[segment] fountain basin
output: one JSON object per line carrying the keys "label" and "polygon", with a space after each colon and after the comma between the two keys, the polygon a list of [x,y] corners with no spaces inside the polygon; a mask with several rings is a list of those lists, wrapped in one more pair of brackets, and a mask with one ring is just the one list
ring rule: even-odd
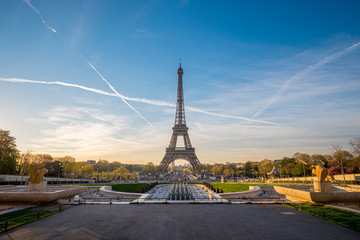
{"label": "fountain basin", "polygon": [[84,187],[79,186],[79,187],[60,187],[53,188],[53,190],[49,187],[48,191],[40,192],[29,192],[22,188],[18,188],[16,192],[11,190],[0,192],[0,203],[47,203],[54,202],[60,199],[66,199],[71,198],[86,191],[88,187]]}
{"label": "fountain basin", "polygon": [[340,192],[313,192],[287,187],[278,186],[274,186],[275,191],[286,196],[287,199],[291,200],[308,202],[323,203],[359,203],[360,201],[360,192],[348,192],[344,191]]}

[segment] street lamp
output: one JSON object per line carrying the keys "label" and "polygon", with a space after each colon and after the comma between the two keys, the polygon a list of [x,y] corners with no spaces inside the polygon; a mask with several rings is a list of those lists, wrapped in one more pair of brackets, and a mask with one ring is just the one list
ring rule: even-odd
{"label": "street lamp", "polygon": [[58,163],[58,174],[57,181],[57,185],[59,185],[60,169],[60,167],[62,164],[59,160]]}
{"label": "street lamp", "polygon": [[303,162],[303,169],[304,173],[305,183],[306,185],[306,175],[305,168],[305,164]]}
{"label": "street lamp", "polygon": [[281,167],[282,167],[280,163],[279,167],[280,165],[280,177],[282,181],[282,171]]}
{"label": "street lamp", "polygon": [[346,185],[345,177],[343,164],[342,157],[340,157],[341,168],[344,182],[344,185]]}

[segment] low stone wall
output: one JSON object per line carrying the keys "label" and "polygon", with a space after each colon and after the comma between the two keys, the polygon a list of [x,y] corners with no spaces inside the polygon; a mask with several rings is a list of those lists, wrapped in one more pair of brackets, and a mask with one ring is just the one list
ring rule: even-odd
{"label": "low stone wall", "polygon": [[334,187],[348,192],[360,192],[360,186],[358,185],[349,185],[343,186],[339,185],[335,185]]}
{"label": "low stone wall", "polygon": [[298,189],[285,187],[279,186],[274,186],[274,190],[279,193],[285,195],[289,200],[293,200],[304,201],[312,202],[310,194],[310,193],[311,192]]}
{"label": "low stone wall", "polygon": [[[276,180],[276,182],[281,182],[281,181],[285,183],[287,182],[298,181],[305,181],[305,177],[296,177],[292,178],[283,178],[279,179],[279,178],[273,180]],[[360,179],[360,174],[345,174],[345,180],[348,181],[359,181]],[[337,174],[339,175],[334,175],[332,176],[336,179],[334,180],[342,181],[344,180],[344,176],[341,174]],[[317,177],[312,175],[311,176],[307,176],[306,179],[308,181],[312,181],[317,180]]]}
{"label": "low stone wall", "polygon": [[143,194],[139,193],[131,193],[123,192],[113,191],[111,190],[111,186],[102,186],[99,191],[103,196],[120,199],[126,199],[133,200],[141,196]]}
{"label": "low stone wall", "polygon": [[224,198],[227,199],[231,199],[248,198],[252,198],[260,196],[262,193],[262,189],[258,186],[250,186],[248,191],[237,192],[227,193],[220,193],[219,195]]}
{"label": "low stone wall", "polygon": [[8,191],[4,192],[0,192],[0,202],[3,203],[47,203],[54,202],[60,199],[66,199],[71,198],[76,195],[80,194],[86,191],[86,187],[67,187],[62,189],[54,191],[44,192],[25,192],[27,191],[19,192],[14,192]]}

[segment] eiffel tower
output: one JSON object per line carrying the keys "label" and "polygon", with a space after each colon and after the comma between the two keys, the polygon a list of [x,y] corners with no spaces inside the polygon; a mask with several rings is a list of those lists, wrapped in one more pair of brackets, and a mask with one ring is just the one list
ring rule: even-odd
{"label": "eiffel tower", "polygon": [[[197,172],[200,165],[200,163],[195,153],[195,148],[192,147],[188,133],[188,127],[186,126],[185,111],[184,107],[183,86],[182,76],[183,74],[183,70],[181,67],[181,61],[177,72],[178,76],[178,82],[177,103],[176,110],[175,123],[173,128],[173,133],[171,138],[170,143],[168,148],[166,148],[166,153],[160,164],[160,171],[165,172],[170,164],[177,159],[183,159],[188,161],[193,167],[193,171]],[[182,136],[184,141],[184,147],[176,147],[177,143],[178,136]]]}

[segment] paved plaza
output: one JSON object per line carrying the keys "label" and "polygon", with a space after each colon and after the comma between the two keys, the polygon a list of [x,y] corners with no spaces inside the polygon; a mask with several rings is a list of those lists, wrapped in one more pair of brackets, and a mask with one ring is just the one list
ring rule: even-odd
{"label": "paved plaza", "polygon": [[44,219],[31,223],[0,235],[0,240],[7,240],[12,239],[17,240],[66,239],[172,239],[269,239],[307,239],[334,239],[339,240],[360,239],[359,233],[330,222],[317,218],[281,205],[233,204],[143,204],[139,205],[82,205],[74,207]]}

